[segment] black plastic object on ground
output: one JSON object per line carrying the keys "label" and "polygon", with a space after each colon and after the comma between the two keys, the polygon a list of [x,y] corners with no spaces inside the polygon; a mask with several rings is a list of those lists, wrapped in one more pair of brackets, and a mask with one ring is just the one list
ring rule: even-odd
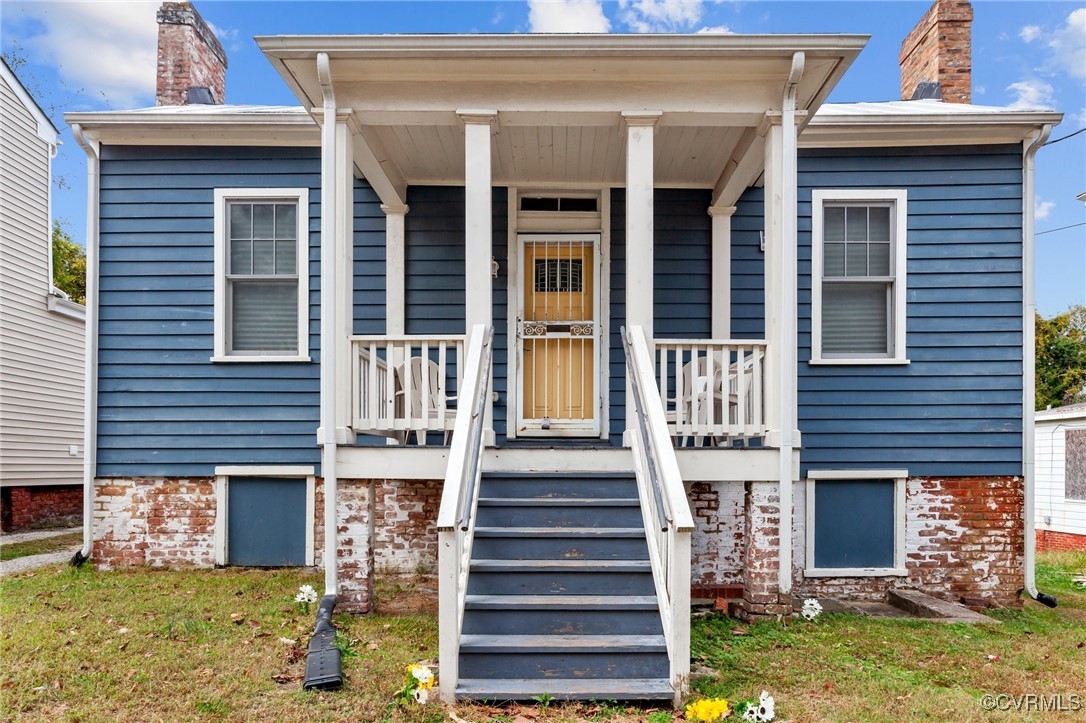
{"label": "black plastic object on ground", "polygon": [[336,646],[335,631],[330,620],[337,600],[336,595],[325,595],[321,599],[317,609],[315,632],[309,643],[306,661],[305,679],[302,686],[306,689],[318,689],[325,690],[336,689],[342,686],[341,652]]}

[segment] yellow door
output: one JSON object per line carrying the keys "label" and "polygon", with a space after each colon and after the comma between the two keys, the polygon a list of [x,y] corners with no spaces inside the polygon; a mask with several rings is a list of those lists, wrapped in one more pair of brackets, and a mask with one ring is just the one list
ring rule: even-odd
{"label": "yellow door", "polygon": [[521,348],[522,393],[519,432],[529,434],[555,434],[594,436],[599,433],[595,381],[597,367],[595,249],[593,240],[552,238],[526,241],[523,248],[521,302],[522,316],[518,325]]}

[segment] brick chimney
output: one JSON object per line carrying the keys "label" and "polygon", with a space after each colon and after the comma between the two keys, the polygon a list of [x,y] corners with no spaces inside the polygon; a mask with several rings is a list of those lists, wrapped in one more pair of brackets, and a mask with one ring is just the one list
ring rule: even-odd
{"label": "brick chimney", "polygon": [[157,14],[157,21],[159,25],[157,63],[156,106],[201,103],[224,104],[226,60],[225,51],[212,30],[190,2],[163,2]]}
{"label": "brick chimney", "polygon": [[938,84],[942,99],[946,102],[967,104],[971,102],[971,22],[974,14],[968,0],[936,0],[902,43],[899,60],[901,77],[901,99],[908,100],[918,97],[933,97],[922,88],[917,92],[918,86],[924,83]]}

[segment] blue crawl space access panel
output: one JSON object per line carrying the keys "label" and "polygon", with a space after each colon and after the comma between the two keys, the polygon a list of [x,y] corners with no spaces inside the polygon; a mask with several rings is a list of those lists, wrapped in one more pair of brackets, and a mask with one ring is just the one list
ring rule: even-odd
{"label": "blue crawl space access panel", "polygon": [[262,567],[301,566],[305,565],[305,543],[306,479],[300,478],[230,477],[227,491],[227,561],[229,565]]}

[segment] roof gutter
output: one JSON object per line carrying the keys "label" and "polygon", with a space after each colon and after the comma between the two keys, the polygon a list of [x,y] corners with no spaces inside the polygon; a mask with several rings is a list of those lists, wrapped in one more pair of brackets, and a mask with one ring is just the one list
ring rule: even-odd
{"label": "roof gutter", "polygon": [[70,558],[70,564],[78,567],[91,557],[93,546],[93,510],[97,444],[96,438],[99,311],[98,287],[99,283],[99,212],[100,184],[99,180],[100,150],[98,141],[86,138],[81,124],[73,123],[71,129],[74,137],[87,155],[88,178],[87,182],[86,265],[86,297],[84,423],[84,454],[83,547]]}
{"label": "roof gutter", "polygon": [[1023,461],[1024,495],[1023,515],[1024,527],[1024,589],[1031,598],[1049,607],[1057,607],[1056,597],[1037,591],[1035,573],[1036,554],[1035,483],[1035,318],[1036,314],[1035,285],[1035,160],[1038,150],[1044,145],[1051,133],[1052,124],[1044,124],[1033,137],[1023,142],[1023,370]]}

